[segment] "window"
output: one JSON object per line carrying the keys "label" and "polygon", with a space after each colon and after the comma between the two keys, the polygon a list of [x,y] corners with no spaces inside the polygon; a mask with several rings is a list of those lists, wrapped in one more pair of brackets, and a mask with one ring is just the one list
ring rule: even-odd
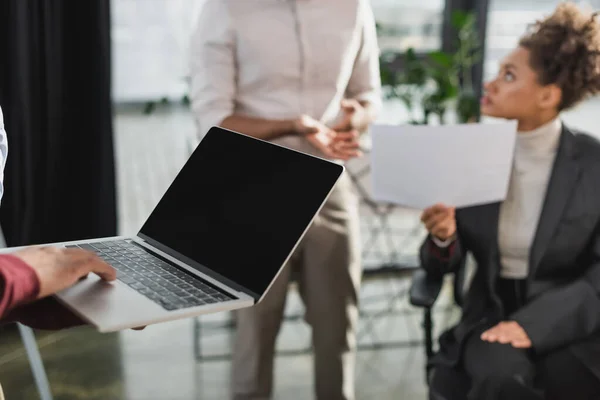
{"label": "window", "polygon": [[[486,42],[486,57],[484,67],[484,80],[489,79],[496,75],[500,60],[518,44],[518,40],[525,31],[529,24],[553,11],[558,2],[554,0],[534,0],[527,2],[516,0],[490,0],[487,25]],[[595,9],[600,9],[600,0],[588,0],[586,1],[576,1],[576,3],[593,7]]]}
{"label": "window", "polygon": [[113,84],[113,98],[115,102],[146,101],[156,101],[164,97],[174,99],[181,98],[187,91],[188,47],[189,40],[194,22],[205,0],[111,0]]}
{"label": "window", "polygon": [[[163,97],[178,98],[187,91],[188,45],[191,30],[205,0],[111,0],[112,17],[113,65],[113,97],[116,102],[158,100]],[[418,51],[438,50],[441,46],[441,35],[445,0],[420,0],[417,4],[412,0],[371,0],[376,22],[380,25],[379,43],[382,50],[403,51],[409,47],[413,47]]]}
{"label": "window", "polygon": [[445,0],[420,0],[417,4],[412,0],[371,0],[376,22],[379,26],[379,45],[382,51],[402,51],[409,47],[413,47],[418,51],[438,50],[441,46],[441,35]]}

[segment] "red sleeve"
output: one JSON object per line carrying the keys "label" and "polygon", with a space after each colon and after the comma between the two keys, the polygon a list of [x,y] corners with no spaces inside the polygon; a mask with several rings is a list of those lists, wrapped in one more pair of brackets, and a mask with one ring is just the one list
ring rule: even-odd
{"label": "red sleeve", "polygon": [[48,330],[59,330],[79,326],[87,323],[71,312],[53,297],[47,297],[45,298],[23,306],[14,309],[5,317],[5,322],[18,322],[35,329]]}
{"label": "red sleeve", "polygon": [[19,322],[36,329],[48,329],[53,330],[82,325],[83,321],[60,304],[52,296],[34,302],[39,293],[39,280],[34,270],[20,259],[11,255],[0,255],[0,322],[4,323],[13,322]]}
{"label": "red sleeve", "polygon": [[39,293],[40,285],[38,278],[34,270],[28,265],[20,259],[11,255],[0,255],[0,321],[12,309],[16,307],[32,301],[36,299]]}
{"label": "red sleeve", "polygon": [[428,240],[430,253],[439,260],[446,262],[450,260],[454,252],[456,245],[456,240],[455,240],[445,248],[439,247],[431,238]]}

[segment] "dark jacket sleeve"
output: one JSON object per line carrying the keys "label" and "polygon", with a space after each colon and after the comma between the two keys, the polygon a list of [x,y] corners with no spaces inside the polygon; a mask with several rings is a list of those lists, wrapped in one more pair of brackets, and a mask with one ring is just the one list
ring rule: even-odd
{"label": "dark jacket sleeve", "polygon": [[14,308],[32,301],[37,298],[39,291],[39,281],[34,270],[20,259],[11,255],[0,255],[0,321],[4,319],[7,313]]}
{"label": "dark jacket sleeve", "polygon": [[592,251],[592,262],[583,276],[568,284],[541,294],[509,318],[519,323],[527,333],[535,350],[540,353],[544,353],[586,338],[600,330],[600,229],[597,229],[595,240],[591,247]]}
{"label": "dark jacket sleeve", "polygon": [[420,252],[420,256],[421,266],[426,270],[428,275],[440,277],[448,273],[452,273],[456,271],[462,263],[462,260],[465,255],[461,241],[460,235],[446,248],[441,248],[436,245],[429,234],[421,245]]}

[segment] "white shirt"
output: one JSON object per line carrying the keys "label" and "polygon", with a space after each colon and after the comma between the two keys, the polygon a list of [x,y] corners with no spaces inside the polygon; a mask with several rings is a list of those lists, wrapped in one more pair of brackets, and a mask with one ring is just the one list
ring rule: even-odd
{"label": "white shirt", "polygon": [[3,114],[0,106],[0,200],[2,199],[3,193],[3,188],[4,170],[6,162],[8,150],[8,143],[6,133],[4,127]]}
{"label": "white shirt", "polygon": [[[379,51],[373,14],[368,0],[208,0],[204,6],[191,42],[192,107],[200,134],[205,134],[211,126],[218,125],[227,117],[234,114],[267,119],[293,119],[305,114],[331,125],[340,113],[340,102],[344,97],[369,101],[377,107],[381,101],[381,90],[379,66]],[[279,144],[312,154],[318,152],[301,136],[286,136],[275,140]]]}
{"label": "white shirt", "polygon": [[501,277],[513,279],[523,279],[527,277],[529,270],[529,254],[541,213],[562,130],[562,124],[558,118],[532,131],[518,133],[516,143],[513,167],[506,200],[501,204],[498,231],[499,246],[501,261]]}

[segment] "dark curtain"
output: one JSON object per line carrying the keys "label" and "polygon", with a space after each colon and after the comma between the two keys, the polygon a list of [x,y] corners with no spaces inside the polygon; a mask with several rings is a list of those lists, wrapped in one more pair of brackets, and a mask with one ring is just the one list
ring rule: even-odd
{"label": "dark curtain", "polygon": [[110,13],[109,0],[0,0],[0,106],[3,110],[9,150],[5,176],[5,192],[0,209],[0,225],[10,246],[109,236],[117,234],[117,222],[111,100]]}

